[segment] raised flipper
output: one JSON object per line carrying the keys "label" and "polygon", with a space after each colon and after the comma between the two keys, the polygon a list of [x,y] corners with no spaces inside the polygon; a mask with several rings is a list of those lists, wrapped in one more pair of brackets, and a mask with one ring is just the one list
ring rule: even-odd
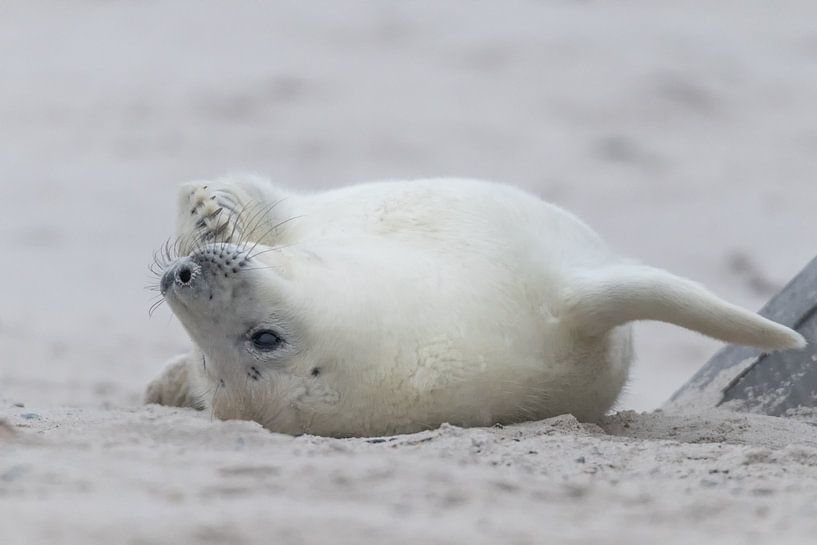
{"label": "raised flipper", "polygon": [[671,323],[726,342],[757,347],[767,350],[797,349],[805,346],[806,340],[796,331],[722,300],[698,284],[656,268],[640,265],[623,264],[594,270],[571,277],[569,289],[564,293],[562,317],[563,323],[578,333],[590,336],[601,335],[615,327],[632,321],[651,320]]}
{"label": "raised flipper", "polygon": [[199,245],[213,242],[241,244],[253,244],[257,242],[272,246],[275,225],[281,221],[283,206],[279,206],[286,200],[286,195],[274,189],[267,180],[251,176],[225,178],[209,181],[187,182],[180,187],[178,199],[176,255],[186,255]]}

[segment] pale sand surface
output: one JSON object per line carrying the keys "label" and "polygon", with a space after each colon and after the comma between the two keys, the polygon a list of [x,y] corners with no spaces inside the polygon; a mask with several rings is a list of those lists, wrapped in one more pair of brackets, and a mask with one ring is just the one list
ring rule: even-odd
{"label": "pale sand surface", "polygon": [[251,422],[213,422],[205,413],[155,407],[136,409],[57,409],[31,414],[26,407],[3,411],[15,436],[0,435],[0,509],[3,514],[2,543],[128,543],[304,543],[455,543],[462,544],[523,543],[812,543],[817,530],[817,421],[716,413],[692,418],[620,413],[598,426],[582,425],[570,416],[501,428],[465,430],[448,426],[419,434],[378,439],[327,439],[308,436],[295,438],[270,433]]}
{"label": "pale sand surface", "polygon": [[[812,424],[788,420],[710,415],[681,422],[657,415],[635,417],[629,428],[584,429],[566,419],[497,430],[443,430],[376,444],[270,435],[251,423],[212,422],[206,414],[138,406],[143,387],[187,343],[179,325],[166,310],[148,320],[147,266],[154,248],[172,232],[175,185],[184,180],[238,170],[258,171],[295,188],[329,187],[373,179],[449,175],[481,177],[517,184],[577,212],[623,253],[701,281],[733,302],[757,309],[817,252],[817,4],[813,2],[555,2],[277,3],[189,1],[173,2],[0,2],[0,187],[3,193],[0,328],[0,488],[0,543],[160,543],[237,542],[258,543],[542,543],[551,535],[563,542],[805,542],[815,539],[815,432]],[[702,364],[719,344],[670,326],[648,324],[637,326],[639,362],[619,409],[654,410]]]}

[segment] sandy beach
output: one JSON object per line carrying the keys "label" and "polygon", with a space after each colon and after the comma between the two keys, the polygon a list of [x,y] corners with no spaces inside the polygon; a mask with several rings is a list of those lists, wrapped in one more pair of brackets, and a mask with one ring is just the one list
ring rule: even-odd
{"label": "sandy beach", "polygon": [[149,319],[148,267],[154,249],[172,234],[177,184],[237,171],[257,172],[290,187],[307,190],[371,180],[457,175],[515,184],[579,214],[621,253],[699,281],[732,302],[756,310],[817,253],[813,235],[817,226],[817,6],[812,2],[652,2],[638,0],[618,5],[590,2],[265,4],[250,1],[84,2],[4,2],[0,10],[0,183],[8,203],[3,213],[0,324],[0,544],[175,543],[808,543],[817,535],[817,421],[811,413],[779,418],[714,411],[682,415],[654,412],[719,348],[719,343],[671,326],[641,323],[636,327],[638,360],[616,413],[599,425],[579,423],[570,416],[500,428],[466,430],[453,427],[380,440],[277,436],[250,422],[219,422],[206,413],[141,405],[144,387],[189,341],[166,307]]}

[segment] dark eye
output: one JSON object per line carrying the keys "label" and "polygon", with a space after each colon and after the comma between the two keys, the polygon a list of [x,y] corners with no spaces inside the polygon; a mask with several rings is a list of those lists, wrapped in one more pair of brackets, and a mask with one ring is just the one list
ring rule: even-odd
{"label": "dark eye", "polygon": [[275,350],[283,341],[276,333],[270,330],[262,330],[257,332],[256,332],[251,336],[251,340],[255,348],[259,350],[266,351]]}

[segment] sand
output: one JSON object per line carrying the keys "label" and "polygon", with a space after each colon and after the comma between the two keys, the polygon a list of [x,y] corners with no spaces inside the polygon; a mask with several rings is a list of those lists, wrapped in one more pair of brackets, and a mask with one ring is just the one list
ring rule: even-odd
{"label": "sand", "polygon": [[[700,281],[727,299],[757,309],[813,256],[817,203],[817,4],[807,1],[681,2],[543,2],[281,3],[192,1],[162,2],[10,1],[0,4],[0,187],[7,202],[2,213],[0,287],[0,543],[461,543],[808,542],[815,534],[815,419],[779,419],[709,412],[698,416],[622,413],[600,427],[580,425],[568,417],[499,429],[444,429],[380,442],[275,436],[248,422],[214,422],[205,413],[140,406],[143,387],[187,342],[180,326],[166,310],[148,320],[151,251],[172,232],[174,192],[179,181],[252,170],[296,188],[329,187],[374,179],[448,175],[471,176],[517,184],[580,214],[622,253]],[[707,360],[719,344],[671,326],[644,324],[637,327],[638,364],[617,410],[654,411]]]}
{"label": "sand", "polygon": [[213,421],[205,413],[152,406],[132,409],[61,409],[32,413],[27,407],[3,411],[13,435],[0,438],[0,497],[3,543],[258,543],[384,543],[393,544],[420,543],[804,543],[813,541],[817,525],[817,419],[798,420],[720,413],[686,417],[626,412],[612,416],[600,425],[582,425],[570,416],[499,428],[462,429],[450,426],[418,434],[374,439],[329,439],[305,436],[295,438],[268,432],[253,422]]}

